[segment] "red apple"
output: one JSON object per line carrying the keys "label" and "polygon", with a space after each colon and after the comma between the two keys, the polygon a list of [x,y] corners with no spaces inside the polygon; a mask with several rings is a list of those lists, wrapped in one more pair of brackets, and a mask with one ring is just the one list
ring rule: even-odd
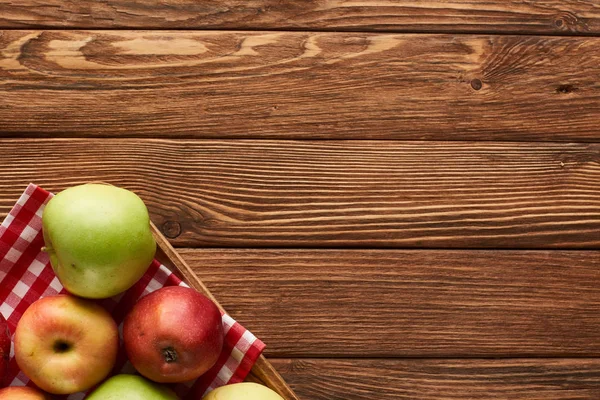
{"label": "red apple", "polygon": [[176,286],[162,288],[140,299],[135,305],[124,321],[123,332],[125,348],[131,362],[140,373],[151,380],[164,383],[189,381],[196,378],[208,371],[217,362],[223,346],[224,335],[220,311],[213,302],[193,289]]}
{"label": "red apple", "polygon": [[0,388],[5,386],[10,382],[7,382],[8,365],[9,361],[11,344],[11,335],[8,326],[7,322],[4,317],[0,314]]}
{"label": "red apple", "polygon": [[18,322],[15,334],[15,356],[18,366],[39,388],[54,394],[68,394],[85,390],[98,383],[108,375],[115,363],[118,347],[118,334],[117,325],[108,312],[96,303],[69,295],[62,294],[43,298],[30,305]]}
{"label": "red apple", "polygon": [[29,387],[20,386],[18,387],[11,387],[5,388],[0,390],[0,400],[50,400],[44,393],[37,390]]}

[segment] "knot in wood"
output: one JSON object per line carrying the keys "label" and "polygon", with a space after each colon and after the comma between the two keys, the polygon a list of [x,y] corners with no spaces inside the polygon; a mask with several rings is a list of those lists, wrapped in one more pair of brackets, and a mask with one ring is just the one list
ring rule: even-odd
{"label": "knot in wood", "polygon": [[578,88],[573,85],[569,84],[561,84],[556,88],[556,92],[560,94],[568,94],[574,92],[578,90]]}
{"label": "knot in wood", "polygon": [[472,79],[470,83],[472,88],[477,91],[481,89],[482,87],[482,81],[479,79]]}
{"label": "knot in wood", "polygon": [[164,235],[172,239],[178,237],[181,233],[181,226],[179,222],[175,221],[168,221],[163,224],[162,229]]}
{"label": "knot in wood", "polygon": [[575,31],[586,30],[584,26],[580,26],[580,21],[577,16],[573,13],[565,11],[556,16],[554,20],[554,25],[561,30],[566,30]]}

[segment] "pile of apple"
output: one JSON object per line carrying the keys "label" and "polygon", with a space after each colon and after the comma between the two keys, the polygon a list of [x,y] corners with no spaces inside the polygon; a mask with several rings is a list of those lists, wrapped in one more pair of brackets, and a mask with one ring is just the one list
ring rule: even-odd
{"label": "pile of apple", "polygon": [[[87,184],[70,188],[58,194],[47,204],[42,217],[45,248],[56,276],[69,293],[41,298],[29,306],[18,323],[14,338],[14,356],[19,367],[42,391],[26,387],[8,387],[0,390],[0,400],[49,400],[49,394],[63,395],[84,391],[97,386],[87,400],[175,400],[179,398],[165,384],[192,381],[208,371],[217,361],[222,351],[224,335],[220,310],[211,300],[191,288],[171,286],[159,289],[141,298],[126,316],[123,325],[123,340],[126,354],[139,375],[121,374],[106,379],[115,366],[120,339],[117,325],[110,314],[93,300],[115,296],[129,289],[145,274],[155,255],[156,244],[151,231],[148,211],[142,200],[131,191],[104,184]],[[282,400],[280,396],[266,387],[250,383],[240,383],[219,388],[207,395],[204,400]],[[5,361],[0,373],[5,373],[11,338],[4,320],[0,318],[6,328],[0,338],[0,355]]]}

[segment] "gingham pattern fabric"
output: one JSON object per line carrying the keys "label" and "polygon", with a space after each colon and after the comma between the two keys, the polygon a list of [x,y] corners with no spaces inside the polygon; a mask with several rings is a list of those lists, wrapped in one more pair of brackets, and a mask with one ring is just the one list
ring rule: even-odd
{"label": "gingham pattern fabric", "polygon": [[[41,251],[43,244],[41,216],[45,205],[53,195],[34,184],[30,184],[0,227],[0,311],[7,320],[13,334],[20,318],[30,304],[42,297],[65,292],[62,286],[51,268],[47,254]],[[171,386],[182,399],[199,400],[212,389],[228,384],[242,382],[266,346],[251,333],[227,315],[223,315],[223,324],[226,335],[224,348],[215,366],[204,375],[195,381]],[[130,309],[140,297],[164,286],[177,285],[186,286],[175,274],[155,260],[145,275],[129,290],[115,297],[97,301],[109,311],[119,326],[119,330],[122,335],[122,322]],[[11,386],[34,385],[19,369],[14,358],[14,351],[11,347],[11,355],[8,380]],[[136,373],[127,359],[121,341],[121,347],[113,374],[120,373]],[[82,400],[87,393],[78,393],[62,397],[69,400]]]}

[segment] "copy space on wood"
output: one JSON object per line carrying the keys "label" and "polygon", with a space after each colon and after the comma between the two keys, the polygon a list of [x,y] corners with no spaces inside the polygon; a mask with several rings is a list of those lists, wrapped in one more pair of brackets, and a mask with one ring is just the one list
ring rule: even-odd
{"label": "copy space on wood", "polygon": [[286,138],[489,140],[534,141],[596,141],[600,124],[600,96],[598,80],[600,73],[600,38],[564,37],[494,36],[289,32],[78,31],[4,31],[0,36],[0,136],[69,136],[207,138]]}
{"label": "copy space on wood", "polygon": [[600,359],[553,359],[465,360],[432,360],[414,359],[410,360],[336,359],[276,359],[271,361],[296,391],[300,398],[316,400],[368,399],[389,400],[479,400],[498,399],[533,400],[595,399],[600,397]]}
{"label": "copy space on wood", "polygon": [[232,316],[268,343],[266,354],[270,357],[518,357],[600,356],[600,251],[372,250],[179,249],[183,258]]}
{"label": "copy space on wood", "polygon": [[454,0],[442,1],[386,0],[370,1],[336,0],[281,1],[273,0],[255,0],[251,1],[231,0],[216,1],[206,0],[175,0],[149,1],[111,0],[92,2],[83,2],[75,0],[48,0],[42,3],[34,0],[0,0],[0,27],[122,28],[127,27],[143,28],[256,29],[328,30],[430,32],[466,32],[564,34],[574,33],[595,34],[600,33],[600,13],[595,0],[538,0],[531,2],[496,0]]}
{"label": "copy space on wood", "polygon": [[292,247],[531,248],[598,248],[600,244],[600,148],[598,144],[359,141],[182,140],[96,139],[2,139],[0,143],[0,212],[6,215],[28,182],[34,182],[54,192],[76,184],[92,181],[102,181],[129,188],[139,193],[148,205],[154,222],[176,246]]}

